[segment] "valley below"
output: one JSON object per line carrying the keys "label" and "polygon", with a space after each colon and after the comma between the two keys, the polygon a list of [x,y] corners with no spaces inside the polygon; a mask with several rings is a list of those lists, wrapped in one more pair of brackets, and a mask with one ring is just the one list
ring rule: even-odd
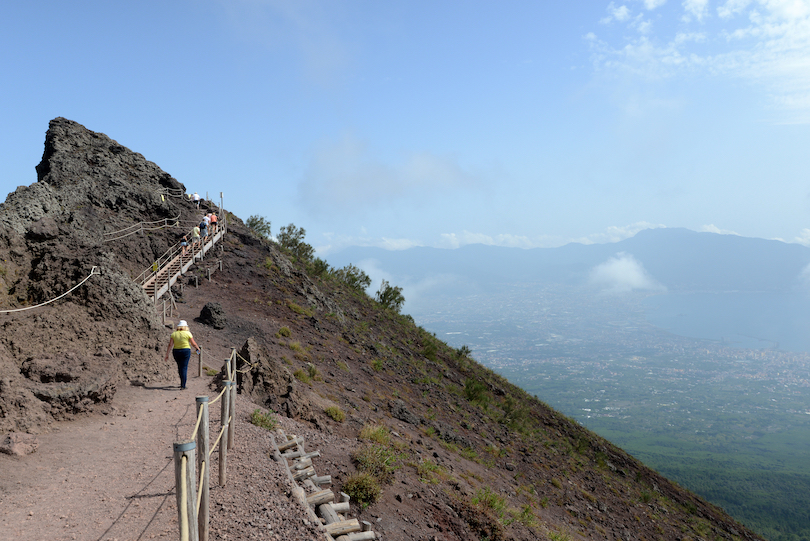
{"label": "valley below", "polygon": [[[733,516],[773,541],[810,538],[810,366],[808,352],[777,349],[779,343],[801,347],[804,336],[799,336],[801,304],[794,295],[759,295],[724,303],[708,294],[664,300],[666,310],[659,309],[665,294],[640,293],[604,294],[574,287],[526,283],[504,287],[496,292],[422,299],[410,310],[418,323],[455,347],[468,346],[477,360],[697,494],[726,509]],[[673,333],[652,323],[665,324],[674,307],[683,313]],[[784,318],[752,316],[750,302],[768,305],[758,312],[769,311]],[[788,301],[792,304],[782,311],[777,307]],[[703,314],[698,322],[689,314]]]}

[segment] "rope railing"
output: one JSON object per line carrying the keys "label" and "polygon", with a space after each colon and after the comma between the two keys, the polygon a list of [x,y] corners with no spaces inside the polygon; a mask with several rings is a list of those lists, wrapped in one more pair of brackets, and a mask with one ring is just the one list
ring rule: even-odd
{"label": "rope railing", "polygon": [[[225,372],[228,379],[223,382],[223,390],[211,401],[208,396],[196,396],[197,417],[190,440],[174,443],[175,475],[180,539],[186,541],[208,541],[209,533],[209,488],[210,468],[208,463],[211,455],[215,450],[219,449],[219,485],[224,486],[227,481],[227,451],[232,448],[234,439],[236,383],[234,379],[236,375],[235,366],[237,354],[233,347],[230,357],[225,364]],[[220,431],[214,443],[210,448],[208,413],[210,405],[221,399]]]}
{"label": "rope railing", "polygon": [[89,275],[86,277],[74,287],[62,294],[54,298],[39,304],[32,306],[22,308],[5,310],[0,310],[0,313],[10,313],[30,310],[41,307],[54,302],[64,297],[85,283],[91,276],[102,274],[99,272],[97,272],[97,266],[93,266]]}
{"label": "rope railing", "polygon": [[175,218],[166,218],[155,221],[146,221],[140,222],[116,231],[103,233],[103,242],[108,242],[125,238],[134,234],[164,229],[170,227],[180,227],[180,213]]}

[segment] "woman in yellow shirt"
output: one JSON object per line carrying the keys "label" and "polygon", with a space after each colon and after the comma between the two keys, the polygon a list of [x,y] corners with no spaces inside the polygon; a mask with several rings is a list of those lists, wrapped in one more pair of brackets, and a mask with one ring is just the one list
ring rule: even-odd
{"label": "woman in yellow shirt", "polygon": [[180,389],[186,389],[187,376],[187,372],[191,351],[190,346],[194,347],[199,356],[200,348],[189,331],[187,321],[181,320],[178,324],[177,328],[171,335],[164,360],[168,360],[169,352],[171,351],[178,367],[178,372],[181,382]]}

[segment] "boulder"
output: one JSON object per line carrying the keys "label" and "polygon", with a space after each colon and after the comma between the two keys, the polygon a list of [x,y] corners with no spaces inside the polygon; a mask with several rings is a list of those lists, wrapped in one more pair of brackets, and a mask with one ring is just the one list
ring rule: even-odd
{"label": "boulder", "polygon": [[200,322],[213,327],[216,329],[224,329],[227,321],[227,318],[221,305],[222,304],[210,302],[205,304],[200,314],[199,319]]}

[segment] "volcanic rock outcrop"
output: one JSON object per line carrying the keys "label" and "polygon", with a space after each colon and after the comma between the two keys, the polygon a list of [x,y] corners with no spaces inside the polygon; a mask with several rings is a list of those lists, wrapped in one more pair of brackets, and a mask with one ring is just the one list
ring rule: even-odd
{"label": "volcanic rock outcrop", "polygon": [[[36,166],[37,183],[15,189],[0,208],[0,311],[0,399],[0,431],[37,431],[51,419],[68,417],[106,403],[113,394],[118,377],[148,381],[171,374],[171,368],[157,352],[163,347],[166,333],[156,315],[155,308],[133,278],[175,242],[179,232],[172,227],[118,238],[114,232],[141,222],[179,223],[194,218],[187,198],[170,196],[183,194],[184,186],[138,153],[132,152],[108,137],[61,117],[50,122],[41,163]],[[62,295],[90,275],[94,274],[79,288],[52,304],[31,308]]]}

